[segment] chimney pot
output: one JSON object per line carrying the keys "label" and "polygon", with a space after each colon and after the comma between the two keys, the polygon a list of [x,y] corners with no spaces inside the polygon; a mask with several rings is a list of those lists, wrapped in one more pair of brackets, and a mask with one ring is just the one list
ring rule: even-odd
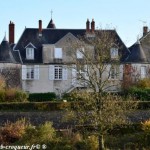
{"label": "chimney pot", "polygon": [[95,29],[95,23],[94,19],[92,19],[91,26],[91,32],[94,33]]}
{"label": "chimney pot", "polygon": [[86,32],[90,32],[90,23],[89,19],[87,19],[86,26]]}
{"label": "chimney pot", "polygon": [[149,27],[145,26],[143,28],[143,36],[145,36],[148,32],[148,28]]}

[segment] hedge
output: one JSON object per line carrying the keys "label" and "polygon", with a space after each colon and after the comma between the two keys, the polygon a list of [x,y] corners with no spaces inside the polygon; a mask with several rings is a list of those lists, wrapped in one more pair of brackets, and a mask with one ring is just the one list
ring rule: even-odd
{"label": "hedge", "polygon": [[150,101],[150,88],[143,89],[134,87],[135,88],[132,88],[128,90],[128,94],[131,94],[129,95],[133,96],[138,99],[144,101]]}
{"label": "hedge", "polygon": [[[60,101],[62,102],[22,102],[16,103],[18,102],[6,103],[0,103],[0,111],[20,111],[24,112],[31,111],[57,111],[64,110],[70,106],[71,106],[72,103],[75,103],[73,102],[64,102]],[[138,105],[138,109],[143,109],[141,110],[150,109],[150,103],[149,101],[145,102],[147,101],[140,101]]]}
{"label": "hedge", "polygon": [[30,111],[56,111],[63,110],[70,105],[70,103],[60,102],[21,102],[19,103],[15,102],[13,103],[0,103],[0,111],[21,111],[25,112]]}
{"label": "hedge", "polygon": [[38,102],[51,101],[55,99],[56,99],[56,94],[54,92],[50,92],[48,93],[30,93],[29,96],[28,100],[31,102]]}

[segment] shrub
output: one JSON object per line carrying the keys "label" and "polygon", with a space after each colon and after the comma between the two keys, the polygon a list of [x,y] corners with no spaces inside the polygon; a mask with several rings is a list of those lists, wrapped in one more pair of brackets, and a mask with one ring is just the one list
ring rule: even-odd
{"label": "shrub", "polygon": [[140,100],[147,101],[149,101],[150,99],[150,88],[145,89],[134,87],[133,87],[128,90],[128,94],[135,97]]}
{"label": "shrub", "polygon": [[56,94],[52,92],[50,93],[51,92],[47,93],[33,93],[29,94],[29,96],[28,100],[31,102],[40,102],[47,101],[51,101],[55,99],[56,99]]}
{"label": "shrub", "polygon": [[31,125],[26,128],[25,133],[20,141],[20,143],[27,144],[31,144],[35,143],[33,144],[48,143],[50,141],[54,141],[52,140],[56,138],[56,134],[55,129],[51,126],[53,125],[52,122],[45,122],[44,124],[37,126],[36,127]]}
{"label": "shrub", "polygon": [[5,127],[1,127],[0,132],[0,143],[5,145],[13,143],[19,140],[20,138],[21,140],[21,138],[25,132],[25,130],[27,126],[28,123],[27,122],[25,119],[22,119],[17,121],[14,123],[8,122],[3,126]]}
{"label": "shrub", "polygon": [[28,98],[28,94],[27,93],[20,90],[16,90],[15,95],[15,101],[20,102],[26,102]]}
{"label": "shrub", "polygon": [[28,94],[20,90],[19,90],[12,88],[11,89],[1,90],[0,91],[0,102],[26,102],[28,97]]}
{"label": "shrub", "polygon": [[0,102],[4,102],[5,100],[5,90],[1,89],[0,92]]}
{"label": "shrub", "polygon": [[150,88],[150,79],[149,78],[145,78],[141,80],[140,80],[136,83],[136,87],[141,88]]}

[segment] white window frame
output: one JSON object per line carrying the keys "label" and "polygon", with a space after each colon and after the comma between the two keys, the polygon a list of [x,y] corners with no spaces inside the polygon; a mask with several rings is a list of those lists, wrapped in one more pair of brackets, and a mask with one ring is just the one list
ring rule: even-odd
{"label": "white window frame", "polygon": [[54,58],[58,59],[62,59],[62,48],[55,48],[54,51]]}
{"label": "white window frame", "polygon": [[141,66],[141,79],[146,78],[147,73],[146,72],[146,66]]}
{"label": "white window frame", "polygon": [[34,58],[34,48],[26,48],[26,59],[31,60],[35,59]]}
{"label": "white window frame", "polygon": [[119,80],[120,78],[119,79],[120,75],[120,71],[119,73],[120,69],[119,71],[120,67],[118,66],[111,66],[110,69],[110,79],[113,80]]}
{"label": "white window frame", "polygon": [[34,70],[34,66],[27,66],[26,71],[26,79],[29,80],[33,80],[34,78],[35,71]]}
{"label": "white window frame", "polygon": [[110,49],[110,53],[111,59],[117,59],[118,57],[118,48],[113,47]]}
{"label": "white window frame", "polygon": [[54,80],[63,80],[63,67],[61,66],[54,66]]}
{"label": "white window frame", "polygon": [[82,49],[77,49],[76,54],[77,59],[83,59],[84,55],[84,48],[80,48]]}

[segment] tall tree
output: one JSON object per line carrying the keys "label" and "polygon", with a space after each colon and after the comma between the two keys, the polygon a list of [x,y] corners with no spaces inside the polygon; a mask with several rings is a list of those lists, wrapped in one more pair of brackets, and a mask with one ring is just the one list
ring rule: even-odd
{"label": "tall tree", "polygon": [[91,34],[79,38],[76,42],[72,43],[73,47],[72,48],[74,53],[72,69],[74,70],[73,73],[74,86],[80,88],[86,88],[86,91],[77,91],[73,92],[71,96],[73,97],[74,101],[72,109],[69,114],[74,121],[79,125],[83,125],[83,127],[88,124],[94,128],[99,140],[99,150],[105,150],[104,141],[104,137],[108,130],[114,126],[118,124],[120,125],[127,122],[126,115],[125,116],[126,111],[135,108],[135,103],[131,101],[123,101],[122,97],[109,93],[109,91],[118,90],[118,86],[121,85],[121,81],[123,76],[123,67],[120,63],[121,58],[124,53],[125,52],[121,52],[121,48],[119,42],[118,36],[114,30],[98,30]]}

